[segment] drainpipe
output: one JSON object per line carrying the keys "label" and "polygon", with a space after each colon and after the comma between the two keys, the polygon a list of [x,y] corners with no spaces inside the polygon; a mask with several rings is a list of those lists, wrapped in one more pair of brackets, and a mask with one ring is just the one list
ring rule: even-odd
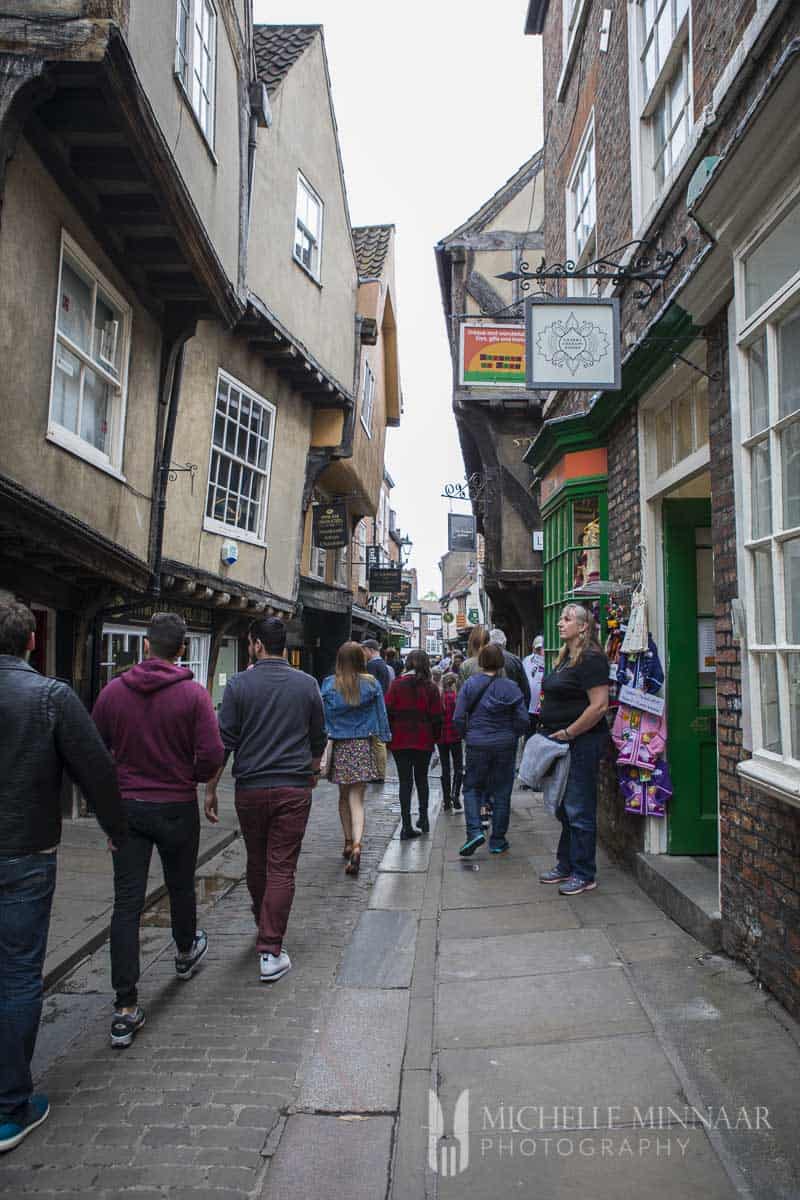
{"label": "drainpipe", "polygon": [[154,464],[154,502],[152,507],[149,546],[149,560],[151,575],[151,595],[157,600],[162,590],[160,580],[169,475],[176,429],[184,361],[185,344],[195,334],[196,324],[194,320],[190,326],[182,330],[172,338],[167,354],[163,373],[159,408],[158,431],[156,446],[161,448]]}

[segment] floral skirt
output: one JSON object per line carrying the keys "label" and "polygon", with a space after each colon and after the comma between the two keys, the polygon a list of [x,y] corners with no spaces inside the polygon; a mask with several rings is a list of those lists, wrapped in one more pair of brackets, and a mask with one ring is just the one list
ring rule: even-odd
{"label": "floral skirt", "polygon": [[336,784],[354,784],[370,782],[376,778],[378,773],[372,750],[370,738],[353,738],[333,741],[329,779]]}

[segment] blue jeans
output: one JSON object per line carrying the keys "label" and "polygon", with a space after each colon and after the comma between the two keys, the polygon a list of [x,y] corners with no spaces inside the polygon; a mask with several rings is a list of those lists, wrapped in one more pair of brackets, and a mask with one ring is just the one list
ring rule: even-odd
{"label": "blue jeans", "polygon": [[52,902],[56,878],[56,852],[7,857],[0,855],[0,1123],[14,1117],[28,1104],[33,1088],[30,1068],[41,1018],[43,989],[42,971],[46,950]]}
{"label": "blue jeans", "polygon": [[505,843],[510,814],[510,801],[515,774],[516,746],[498,750],[467,745],[464,785],[464,804],[467,840],[481,835],[480,810],[482,804],[490,800],[493,806],[490,846],[500,847]]}
{"label": "blue jeans", "polygon": [[557,864],[560,869],[585,881],[593,881],[596,875],[597,781],[599,765],[608,742],[608,733],[604,721],[599,727],[578,736],[570,745],[570,769],[562,801],[557,812],[562,828],[557,851]]}

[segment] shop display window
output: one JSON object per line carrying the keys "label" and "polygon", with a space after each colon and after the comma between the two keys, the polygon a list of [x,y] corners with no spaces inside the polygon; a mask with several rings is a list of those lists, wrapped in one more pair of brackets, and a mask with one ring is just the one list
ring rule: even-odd
{"label": "shop display window", "polygon": [[559,649],[558,621],[563,605],[573,599],[591,609],[596,608],[603,624],[604,603],[599,591],[599,583],[607,577],[607,493],[594,482],[590,485],[568,485],[566,492],[552,508],[544,513],[544,550],[543,567],[545,648],[549,669]]}

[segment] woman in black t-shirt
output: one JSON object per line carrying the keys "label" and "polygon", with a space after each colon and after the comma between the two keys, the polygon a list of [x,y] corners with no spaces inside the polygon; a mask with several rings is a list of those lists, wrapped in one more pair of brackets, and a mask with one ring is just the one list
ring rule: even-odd
{"label": "woman in black t-shirt", "polygon": [[554,671],[543,678],[540,723],[540,732],[570,744],[570,770],[563,798],[557,813],[562,826],[555,867],[539,876],[541,884],[559,884],[560,894],[575,895],[596,888],[596,837],[597,771],[609,735],[604,718],[608,708],[609,663],[598,642],[594,619],[587,609],[577,604],[569,604],[563,609],[559,622],[559,632],[563,645]]}

